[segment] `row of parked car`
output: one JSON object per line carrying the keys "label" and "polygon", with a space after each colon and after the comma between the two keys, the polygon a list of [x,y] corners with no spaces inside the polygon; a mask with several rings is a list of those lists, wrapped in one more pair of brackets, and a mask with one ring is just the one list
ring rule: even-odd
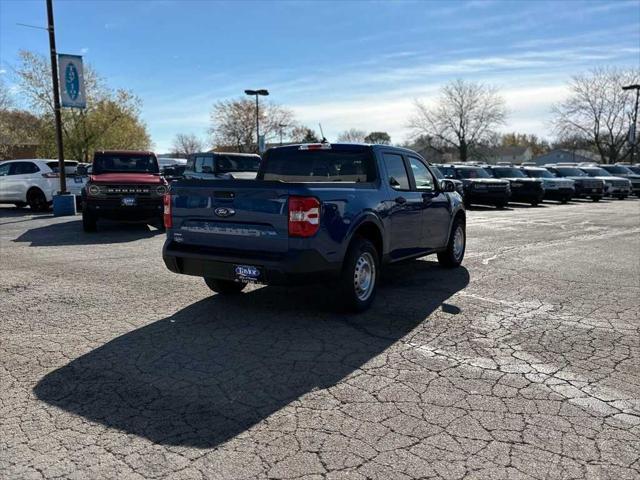
{"label": "row of parked car", "polygon": [[[463,261],[466,243],[466,205],[487,204],[503,207],[510,202],[525,202],[535,205],[546,199],[564,202],[577,197],[598,201],[604,196],[624,198],[632,194],[640,195],[640,171],[633,165],[562,164],[539,166],[464,164],[429,165],[417,152],[397,147],[378,145],[320,143],[284,146],[268,150],[263,156],[231,153],[196,153],[186,161],[162,165],[152,151],[97,151],[90,166],[71,161],[65,163],[69,189],[81,198],[84,231],[94,232],[100,219],[146,222],[167,231],[162,257],[168,269],[176,273],[200,276],[213,291],[225,294],[240,293],[248,283],[287,285],[324,281],[338,287],[339,296],[351,310],[361,311],[372,305],[382,265],[436,253],[441,266],[456,267]],[[17,160],[0,163],[0,202],[46,210],[58,186],[59,174],[55,160]]]}
{"label": "row of parked car", "polygon": [[575,198],[587,198],[596,202],[605,197],[624,199],[631,195],[640,196],[640,167],[626,164],[604,165],[593,163],[562,163],[537,166],[532,164],[518,165],[504,164],[492,165],[472,163],[462,164],[439,164],[434,166],[442,177],[454,180],[466,206],[477,204],[484,205],[492,205],[503,209],[509,202],[528,203],[535,206],[544,200],[551,200],[565,203]]}

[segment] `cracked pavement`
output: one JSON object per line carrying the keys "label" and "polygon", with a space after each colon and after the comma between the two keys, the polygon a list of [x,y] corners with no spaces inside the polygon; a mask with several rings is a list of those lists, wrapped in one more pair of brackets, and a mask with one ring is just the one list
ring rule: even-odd
{"label": "cracked pavement", "polygon": [[105,224],[96,235],[83,235],[79,218],[56,218],[0,206],[0,477],[8,479],[206,478],[351,479],[469,478],[478,479],[640,479],[640,199],[593,204],[589,202],[503,210],[477,209],[468,212],[468,247],[463,269],[441,270],[431,257],[389,268],[372,310],[356,317],[332,310],[331,290],[323,287],[296,289],[254,287],[240,297],[226,298],[213,295],[199,278],[174,275],[166,270],[160,256],[163,235],[148,227]]}

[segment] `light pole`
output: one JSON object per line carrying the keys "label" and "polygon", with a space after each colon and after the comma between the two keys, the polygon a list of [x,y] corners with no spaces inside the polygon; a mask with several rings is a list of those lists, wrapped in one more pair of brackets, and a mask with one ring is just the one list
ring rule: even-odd
{"label": "light pole", "polygon": [[264,89],[258,90],[252,90],[248,89],[244,91],[247,95],[251,96],[255,96],[256,108],[256,123],[257,145],[257,149],[260,154],[260,144],[259,123],[259,103],[258,96],[268,96],[269,94],[268,90]]}
{"label": "light pole", "polygon": [[47,13],[49,38],[51,60],[52,80],[54,108],[54,115],[56,130],[56,140],[58,152],[59,173],[60,185],[60,194],[66,194],[66,175],[64,165],[64,158],[63,143],[61,121],[61,111],[59,93],[58,77],[57,56],[55,41],[54,22],[52,0],[46,0]]}
{"label": "light pole", "polygon": [[[632,147],[631,160],[631,164],[638,160],[638,143],[639,145],[637,134],[637,119],[639,103],[640,91],[640,84],[634,84],[630,85],[621,87],[623,91],[635,90],[636,92],[635,104],[634,111],[632,119],[632,123],[629,141],[633,140]],[[631,137],[631,132],[633,132],[633,137]]]}
{"label": "light pole", "polygon": [[289,125],[282,123],[281,123],[277,126],[279,127],[280,141],[280,146],[282,146],[283,142],[283,129]]}

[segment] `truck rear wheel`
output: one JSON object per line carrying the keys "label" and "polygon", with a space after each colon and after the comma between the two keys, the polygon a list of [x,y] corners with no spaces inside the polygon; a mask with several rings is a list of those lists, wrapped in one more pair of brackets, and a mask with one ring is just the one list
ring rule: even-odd
{"label": "truck rear wheel", "polygon": [[237,294],[241,292],[247,285],[247,283],[224,280],[215,279],[204,277],[204,280],[207,286],[213,291],[220,294]]}
{"label": "truck rear wheel", "polygon": [[459,266],[463,260],[466,247],[466,234],[465,223],[463,219],[458,216],[454,221],[451,231],[450,237],[445,251],[439,252],[437,256],[440,265],[449,268],[454,268]]}
{"label": "truck rear wheel", "polygon": [[591,198],[593,202],[599,202],[601,198],[600,196],[592,196]]}
{"label": "truck rear wheel", "polygon": [[359,312],[364,311],[370,307],[375,297],[379,275],[379,254],[372,242],[362,237],[358,236],[353,239],[345,258],[340,280],[340,290],[344,306],[350,311]]}

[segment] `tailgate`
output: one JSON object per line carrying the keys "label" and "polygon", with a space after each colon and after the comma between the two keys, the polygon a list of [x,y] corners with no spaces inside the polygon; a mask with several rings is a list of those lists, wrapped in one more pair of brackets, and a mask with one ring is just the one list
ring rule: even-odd
{"label": "tailgate", "polygon": [[183,244],[234,250],[285,252],[288,248],[288,214],[287,207],[288,189],[279,184],[272,182],[242,181],[192,181],[172,185],[173,205],[173,233],[175,241]]}

